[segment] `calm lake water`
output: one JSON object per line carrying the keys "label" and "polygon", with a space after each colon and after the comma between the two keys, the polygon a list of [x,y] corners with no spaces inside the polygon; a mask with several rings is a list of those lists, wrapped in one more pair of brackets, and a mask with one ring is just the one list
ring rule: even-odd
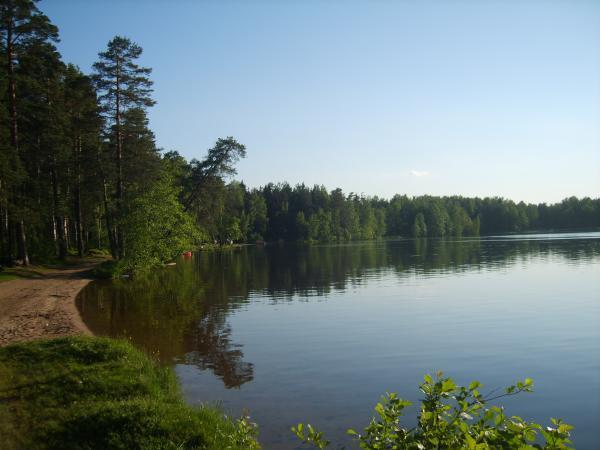
{"label": "calm lake water", "polygon": [[[246,408],[260,427],[260,439],[267,449],[289,449],[299,447],[289,428],[300,421],[317,425],[332,440],[348,444],[345,429],[365,426],[380,395],[391,390],[412,401],[420,399],[418,387],[423,375],[440,369],[463,384],[478,378],[484,385],[483,392],[508,385],[527,376],[535,380],[535,392],[504,400],[507,412],[548,424],[551,415],[575,425],[574,439],[577,449],[597,448],[600,437],[600,233],[510,236],[457,240],[399,240],[341,245],[244,247],[220,252],[202,252],[141,279],[91,283],[78,297],[78,305],[86,323],[96,334],[131,337],[134,343],[158,355],[162,361],[174,365],[189,403],[216,402],[237,416]],[[418,407],[412,406],[408,415],[415,416]]]}

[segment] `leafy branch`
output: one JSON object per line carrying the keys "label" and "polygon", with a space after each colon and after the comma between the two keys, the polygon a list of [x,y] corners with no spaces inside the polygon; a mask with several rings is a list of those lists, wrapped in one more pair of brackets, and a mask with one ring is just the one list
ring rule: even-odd
{"label": "leafy branch", "polygon": [[[573,427],[559,419],[551,419],[552,426],[544,428],[538,423],[528,422],[517,416],[507,416],[502,407],[490,405],[490,402],[503,398],[533,392],[533,380],[528,378],[506,388],[502,394],[494,395],[499,389],[493,390],[485,396],[478,391],[483,386],[477,381],[473,381],[466,387],[458,386],[452,378],[445,377],[441,371],[434,376],[426,375],[420,389],[425,396],[421,401],[420,411],[417,417],[417,425],[408,429],[401,426],[401,419],[405,408],[411,406],[411,402],[400,398],[396,393],[387,393],[375,407],[377,417],[373,417],[362,434],[352,429],[347,431],[355,440],[362,449],[392,450],[413,449],[465,449],[480,450],[501,448],[506,449],[566,449],[573,448],[569,437]],[[310,425],[299,424],[291,429],[301,441],[323,450],[330,445],[321,432]]]}

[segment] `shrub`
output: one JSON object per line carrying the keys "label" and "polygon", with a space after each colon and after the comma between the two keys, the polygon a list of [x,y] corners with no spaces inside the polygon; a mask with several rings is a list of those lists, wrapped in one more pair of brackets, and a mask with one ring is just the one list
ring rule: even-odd
{"label": "shrub", "polygon": [[[361,449],[401,450],[406,449],[471,449],[475,450],[496,449],[563,449],[572,448],[569,438],[572,426],[555,419],[551,419],[553,426],[545,428],[536,423],[528,422],[517,416],[507,416],[503,408],[490,405],[491,401],[504,397],[532,391],[533,383],[530,377],[509,387],[502,394],[494,396],[485,396],[480,393],[481,384],[475,381],[464,387],[457,386],[453,380],[438,372],[435,378],[429,375],[424,376],[424,383],[420,385],[421,392],[426,396],[422,399],[416,427],[408,429],[401,425],[400,420],[406,407],[410,406],[411,402],[401,399],[394,393],[388,393],[375,408],[378,416],[372,419],[362,434],[350,429],[347,434],[353,435]],[[299,424],[291,429],[299,439],[320,449],[328,447],[330,442],[325,439],[322,433],[316,430],[310,425]]]}
{"label": "shrub", "polygon": [[98,279],[109,279],[114,278],[118,276],[119,261],[113,260],[107,260],[96,266],[92,272],[94,277]]}

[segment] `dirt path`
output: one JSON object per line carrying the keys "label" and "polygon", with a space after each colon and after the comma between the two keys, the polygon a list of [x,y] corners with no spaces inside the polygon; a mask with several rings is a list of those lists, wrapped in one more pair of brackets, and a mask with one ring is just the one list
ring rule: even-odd
{"label": "dirt path", "polygon": [[0,346],[4,346],[14,342],[56,337],[77,334],[92,334],[83,322],[75,305],[75,298],[80,290],[91,281],[88,274],[95,263],[91,263],[71,269],[51,270],[42,277],[31,279],[19,279],[0,283]]}

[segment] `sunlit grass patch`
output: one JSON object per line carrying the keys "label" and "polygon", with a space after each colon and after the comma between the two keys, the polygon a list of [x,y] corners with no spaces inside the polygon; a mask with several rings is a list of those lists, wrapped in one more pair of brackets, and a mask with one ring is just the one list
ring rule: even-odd
{"label": "sunlit grass patch", "polygon": [[154,448],[179,448],[234,449],[259,448],[253,439],[253,433],[247,422],[235,422],[225,418],[222,412],[209,408],[193,408],[183,402],[175,375],[170,369],[157,366],[153,361],[126,341],[103,338],[71,337],[13,345],[0,349],[0,434],[8,448]]}

